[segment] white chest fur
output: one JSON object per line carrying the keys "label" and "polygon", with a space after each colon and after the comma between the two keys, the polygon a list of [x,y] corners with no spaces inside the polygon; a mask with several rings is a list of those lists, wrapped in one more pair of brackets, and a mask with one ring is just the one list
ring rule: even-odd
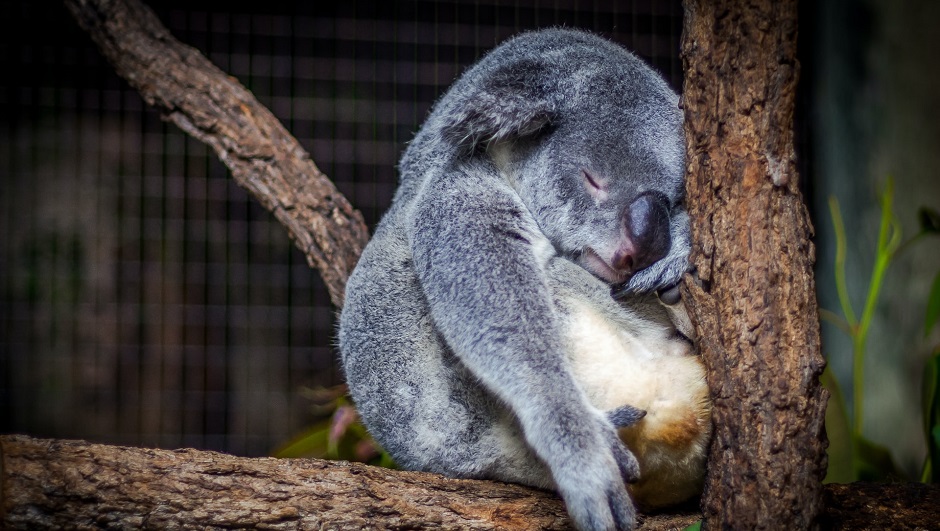
{"label": "white chest fur", "polygon": [[711,430],[708,393],[703,366],[688,342],[671,333],[674,327],[670,322],[665,326],[633,327],[633,332],[621,325],[620,315],[613,315],[582,301],[573,301],[570,308],[568,335],[570,368],[592,404],[603,411],[609,411],[626,404],[647,411],[646,416],[635,425],[620,429],[620,436],[639,461],[642,478],[629,489],[639,504],[649,508],[670,505],[684,501],[700,492],[704,475],[705,453]]}

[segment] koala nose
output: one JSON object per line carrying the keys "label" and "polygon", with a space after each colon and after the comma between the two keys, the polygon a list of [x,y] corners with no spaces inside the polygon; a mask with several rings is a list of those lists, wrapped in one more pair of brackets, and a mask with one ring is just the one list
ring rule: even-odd
{"label": "koala nose", "polygon": [[637,197],[624,211],[623,220],[626,237],[614,255],[612,266],[618,270],[633,273],[647,267],[666,256],[671,245],[670,224],[668,201],[663,194],[656,192],[646,192]]}

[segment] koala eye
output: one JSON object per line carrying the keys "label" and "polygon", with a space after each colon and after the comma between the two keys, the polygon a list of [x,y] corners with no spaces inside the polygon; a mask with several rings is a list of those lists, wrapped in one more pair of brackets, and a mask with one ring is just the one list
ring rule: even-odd
{"label": "koala eye", "polygon": [[587,183],[591,186],[597,189],[602,189],[601,185],[587,170],[582,170],[582,174]]}
{"label": "koala eye", "polygon": [[591,196],[599,200],[604,200],[608,197],[607,184],[606,180],[595,176],[583,168],[581,172],[585,188]]}

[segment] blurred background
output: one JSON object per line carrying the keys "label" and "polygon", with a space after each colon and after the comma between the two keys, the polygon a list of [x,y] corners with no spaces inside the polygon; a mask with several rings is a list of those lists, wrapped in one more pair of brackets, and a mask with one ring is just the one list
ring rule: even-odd
{"label": "blurred background", "polygon": [[[333,343],[335,314],[322,283],[273,217],[232,182],[226,169],[205,146],[164,122],[116,75],[59,1],[0,0],[0,61],[6,74],[0,93],[0,432],[172,448],[187,446],[251,456],[266,455],[318,419],[309,391],[343,382]],[[208,0],[148,2],[170,31],[247,86],[290,130],[373,228],[395,189],[397,159],[432,104],[460,72],[497,43],[520,31],[558,25],[590,29],[621,43],[647,60],[681,92],[682,66],[678,54],[683,15],[680,1],[417,1],[376,3],[355,0],[334,4],[272,0],[243,8]],[[940,207],[940,70],[938,66],[940,3],[841,0],[801,5],[799,43],[802,68],[797,121],[799,167],[816,228],[820,306],[839,312],[832,272],[834,239],[826,201],[832,193],[839,198],[849,237],[847,283],[859,308],[872,267],[879,217],[876,196],[890,174],[896,182],[896,212],[908,237],[917,232],[916,207]],[[921,332],[927,293],[940,261],[937,239],[912,246],[891,265],[868,348],[865,435],[890,447],[899,467],[913,478],[924,456],[919,385],[923,364],[939,337]],[[824,350],[844,390],[851,390],[851,345],[838,330],[826,325]]]}

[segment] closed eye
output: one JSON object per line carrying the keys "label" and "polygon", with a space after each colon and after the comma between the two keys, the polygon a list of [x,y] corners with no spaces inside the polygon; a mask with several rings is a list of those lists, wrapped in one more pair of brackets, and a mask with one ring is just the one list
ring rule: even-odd
{"label": "closed eye", "polygon": [[606,200],[608,196],[607,183],[605,179],[597,177],[583,168],[581,171],[585,188],[591,196],[600,201]]}
{"label": "closed eye", "polygon": [[601,183],[590,173],[586,170],[582,170],[583,176],[587,184],[594,188],[598,190],[605,190],[606,186]]}

